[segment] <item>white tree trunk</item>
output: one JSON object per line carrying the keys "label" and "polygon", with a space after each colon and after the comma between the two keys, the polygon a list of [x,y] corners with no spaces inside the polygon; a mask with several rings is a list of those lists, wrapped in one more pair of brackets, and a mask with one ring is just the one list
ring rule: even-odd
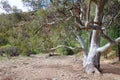
{"label": "white tree trunk", "polygon": [[[100,54],[97,50],[100,46],[100,42],[101,34],[99,30],[93,30],[91,40],[89,51],[88,55],[85,65],[84,69],[85,67],[85,72],[90,73],[101,73],[99,72],[100,62]],[[94,22],[97,22],[98,24],[92,24],[96,26],[100,26],[102,25],[98,23],[101,23],[102,21],[102,14],[103,6],[101,6],[102,2],[103,1],[99,1],[99,5],[97,2],[96,5],[96,10],[94,20]]]}
{"label": "white tree trunk", "polygon": [[80,43],[83,50],[83,66],[84,68],[86,63],[87,57],[87,48],[86,48],[84,40],[78,35],[76,35],[77,37],[77,41]]}
{"label": "white tree trunk", "polygon": [[[102,34],[103,36],[103,33],[99,30],[93,30],[91,40],[89,51],[87,58],[82,62],[84,62],[84,66],[85,72],[90,73],[90,74],[93,73],[100,73],[100,53],[105,51],[112,46],[118,43],[119,41],[120,43],[120,37],[118,38],[114,41],[112,41],[113,40],[108,37],[109,36],[103,38],[107,38],[108,41],[111,41],[105,45],[102,47],[100,47],[100,39]],[[98,22],[96,23],[98,24],[94,23],[93,26],[98,27],[96,26],[102,27],[102,20],[103,14],[103,10],[106,0],[94,0],[96,5],[96,10],[94,20],[94,22]]]}
{"label": "white tree trunk", "polygon": [[[100,40],[100,35],[98,31],[94,30],[93,31],[92,37],[91,41],[90,48],[87,59],[85,65],[85,72],[90,73],[99,73],[99,69],[98,71],[100,65],[100,61],[99,63],[100,59],[100,53],[96,50],[99,48]],[[85,62],[85,61],[84,60],[84,62]]]}

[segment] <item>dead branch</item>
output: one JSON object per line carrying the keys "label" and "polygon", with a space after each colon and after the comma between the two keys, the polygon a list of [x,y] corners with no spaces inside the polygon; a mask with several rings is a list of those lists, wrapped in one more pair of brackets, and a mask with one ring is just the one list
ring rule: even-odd
{"label": "dead branch", "polygon": [[55,52],[57,49],[62,48],[66,48],[70,49],[74,51],[75,49],[79,49],[79,51],[85,50],[84,49],[80,47],[76,47],[74,48],[70,46],[63,45],[59,45],[59,46],[46,50],[43,51],[46,52]]}

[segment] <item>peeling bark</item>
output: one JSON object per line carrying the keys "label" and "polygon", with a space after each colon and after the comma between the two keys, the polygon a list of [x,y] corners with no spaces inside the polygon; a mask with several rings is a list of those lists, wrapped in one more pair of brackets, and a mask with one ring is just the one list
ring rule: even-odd
{"label": "peeling bark", "polygon": [[[101,35],[100,37],[101,34],[99,30],[94,30],[93,29],[92,34],[91,40],[90,47],[87,59],[86,64],[84,68],[86,73],[90,73],[88,74],[95,73],[100,73],[99,69],[100,67],[100,54],[97,50],[100,46],[100,41]],[[96,10],[94,20],[94,22],[97,22],[99,24],[94,24],[92,25],[99,26],[101,27],[102,20],[103,8],[104,7],[102,2],[104,1],[102,0],[98,0],[97,4],[95,1],[96,6]]]}

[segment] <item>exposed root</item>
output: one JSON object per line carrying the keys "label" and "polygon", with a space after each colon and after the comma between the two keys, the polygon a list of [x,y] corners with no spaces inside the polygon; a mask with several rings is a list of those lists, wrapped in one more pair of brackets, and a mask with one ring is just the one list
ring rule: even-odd
{"label": "exposed root", "polygon": [[88,74],[101,74],[101,73],[93,64],[89,64],[84,67],[84,71]]}

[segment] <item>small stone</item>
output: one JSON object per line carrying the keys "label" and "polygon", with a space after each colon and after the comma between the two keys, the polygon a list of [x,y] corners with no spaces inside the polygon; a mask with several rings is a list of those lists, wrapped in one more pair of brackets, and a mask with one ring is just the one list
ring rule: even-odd
{"label": "small stone", "polygon": [[52,80],[57,80],[57,78],[53,78]]}
{"label": "small stone", "polygon": [[63,76],[64,76],[64,74],[60,75]]}

